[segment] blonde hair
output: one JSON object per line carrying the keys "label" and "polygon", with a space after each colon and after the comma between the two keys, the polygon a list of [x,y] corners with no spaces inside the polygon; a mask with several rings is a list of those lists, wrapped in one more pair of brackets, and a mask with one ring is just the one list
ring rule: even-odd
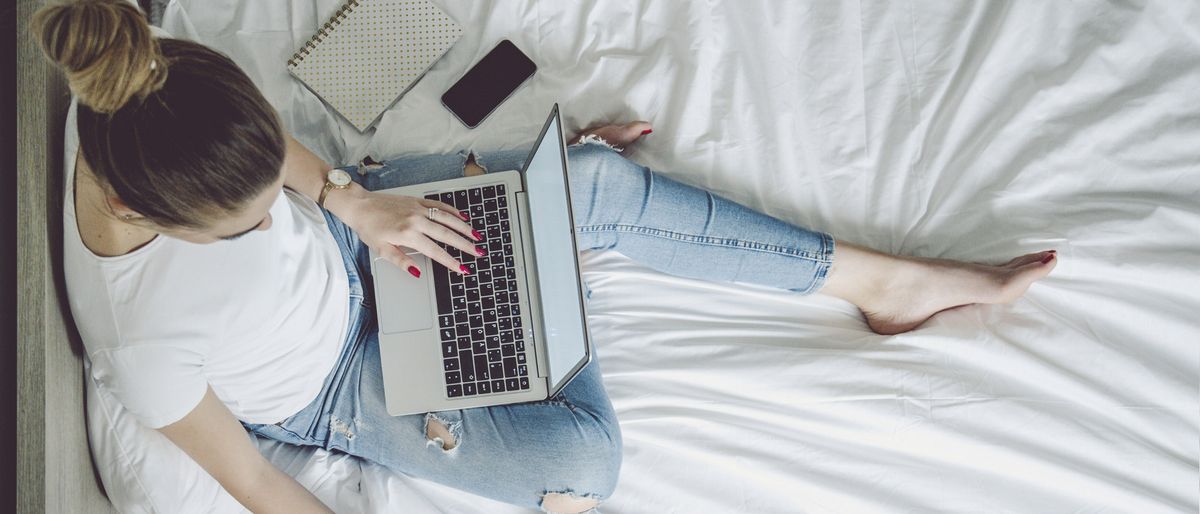
{"label": "blonde hair", "polygon": [[285,132],[276,113],[252,81],[230,58],[201,44],[184,40],[154,37],[139,9],[123,0],[82,0],[43,8],[34,15],[34,34],[40,34],[42,48],[65,72],[73,92],[79,97],[76,125],[79,136],[81,157],[106,189],[158,227],[207,228],[220,218],[238,212],[279,179],[286,150]]}
{"label": "blonde hair", "polygon": [[43,7],[33,16],[33,34],[40,34],[40,43],[44,53],[64,70],[71,90],[84,104],[101,113],[113,113],[133,99],[144,100],[146,96],[162,87],[167,78],[167,64],[145,18],[137,7],[124,0],[80,0],[73,2]]}

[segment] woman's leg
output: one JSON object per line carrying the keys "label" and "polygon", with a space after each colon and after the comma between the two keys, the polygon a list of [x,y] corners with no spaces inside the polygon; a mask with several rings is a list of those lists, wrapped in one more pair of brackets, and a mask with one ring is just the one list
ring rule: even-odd
{"label": "woman's leg", "polygon": [[862,309],[872,330],[889,335],[913,329],[936,312],[969,303],[998,303],[1012,301],[1055,266],[1053,251],[1024,255],[998,267],[943,260],[896,257],[833,239],[830,235],[798,227],[744,207],[711,192],[670,179],[619,156],[617,152],[602,144],[587,143],[569,147],[570,182],[580,247],[615,250],[660,271],[685,277],[719,281],[747,282],[783,288],[805,294],[819,291],[850,301]]}

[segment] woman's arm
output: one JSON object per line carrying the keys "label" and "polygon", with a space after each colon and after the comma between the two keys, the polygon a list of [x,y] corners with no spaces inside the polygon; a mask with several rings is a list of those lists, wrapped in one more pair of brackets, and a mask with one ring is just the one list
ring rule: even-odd
{"label": "woman's arm", "polygon": [[[416,269],[415,276],[420,274],[413,260],[397,247],[402,246],[414,249],[452,270],[464,269],[462,264],[434,242],[439,241],[455,247],[469,255],[477,254],[475,245],[467,238],[477,241],[482,238],[461,218],[462,213],[450,205],[435,200],[369,192],[355,182],[347,189],[334,189],[328,193],[324,207],[357,232],[360,239],[383,257],[402,269]],[[324,186],[327,172],[333,168],[288,134],[286,155],[284,163],[284,185],[317,201]],[[442,211],[434,221],[426,218],[431,206]]]}
{"label": "woman's arm", "polygon": [[276,468],[260,454],[251,442],[242,426],[209,388],[199,405],[182,419],[159,430],[197,462],[236,499],[249,510],[256,513],[278,512],[283,513],[314,512],[333,512],[296,481]]}

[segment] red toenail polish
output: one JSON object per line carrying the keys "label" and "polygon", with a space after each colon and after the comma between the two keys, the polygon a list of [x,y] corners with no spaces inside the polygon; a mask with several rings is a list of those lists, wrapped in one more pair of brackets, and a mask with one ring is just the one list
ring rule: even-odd
{"label": "red toenail polish", "polygon": [[652,129],[647,129],[643,131],[642,130],[641,135],[646,135],[652,133]]}
{"label": "red toenail polish", "polygon": [[460,265],[460,269],[459,267],[460,272],[465,275],[469,275],[470,273],[469,269],[464,265]]}
{"label": "red toenail polish", "polygon": [[1042,263],[1044,264],[1049,262],[1054,259],[1054,254],[1051,254],[1042,259]]}
{"label": "red toenail polish", "polygon": [[407,269],[410,274],[417,278],[419,278],[421,273],[420,272],[420,271],[417,267],[413,266],[409,266]]}
{"label": "red toenail polish", "polygon": [[472,235],[475,240],[478,241],[482,239],[482,235],[476,230],[472,230]]}

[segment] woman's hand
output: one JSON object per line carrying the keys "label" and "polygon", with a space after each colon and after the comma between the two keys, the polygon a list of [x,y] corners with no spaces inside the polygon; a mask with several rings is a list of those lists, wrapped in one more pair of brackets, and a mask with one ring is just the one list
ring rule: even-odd
{"label": "woman's hand", "polygon": [[[464,221],[468,216],[447,203],[434,200],[367,191],[353,183],[350,189],[331,191],[326,203],[330,209],[344,214],[339,217],[357,233],[362,241],[388,261],[419,278],[421,271],[401,247],[411,248],[442,264],[448,269],[464,274],[468,274],[468,269],[435,242],[442,242],[461,250],[465,256],[481,255],[482,251],[471,242],[481,240],[482,236]],[[435,209],[433,219],[429,219],[430,207]]]}

